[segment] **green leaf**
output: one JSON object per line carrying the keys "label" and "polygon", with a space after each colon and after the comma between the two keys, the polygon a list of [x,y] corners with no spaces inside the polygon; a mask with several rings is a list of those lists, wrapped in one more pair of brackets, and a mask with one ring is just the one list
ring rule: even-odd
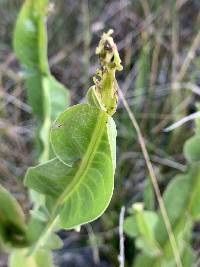
{"label": "green leaf", "polygon": [[196,221],[200,219],[200,197],[199,199],[200,193],[200,170],[197,163],[197,166],[193,166],[195,172],[196,169],[196,173],[195,173],[193,178],[191,175],[190,179],[192,186],[192,190],[190,191],[190,195],[188,205],[188,211],[194,221]]}
{"label": "green leaf", "polygon": [[142,254],[137,255],[137,256],[134,261],[133,263],[133,267],[150,267],[150,266],[154,267],[158,267],[159,266],[155,266],[154,263],[154,259],[151,258],[141,253]]}
{"label": "green leaf", "polygon": [[138,236],[139,235],[139,231],[136,219],[134,215],[130,215],[132,216],[129,216],[125,219],[124,224],[124,232],[129,236],[134,238]]}
{"label": "green leaf", "polygon": [[67,183],[69,183],[71,180],[68,175],[70,172],[72,168],[69,167],[64,164],[59,160],[55,158],[47,162],[28,169],[25,179],[25,185],[33,189],[42,194],[49,195],[55,197],[59,196],[60,192],[63,190],[63,186]]}
{"label": "green leaf", "polygon": [[[170,221],[171,224],[174,229],[174,227],[179,219],[185,211],[186,206],[188,201],[188,196],[191,185],[189,178],[184,175],[178,177],[171,182],[167,188],[167,189],[164,194],[164,198],[165,204]],[[168,242],[168,233],[166,232],[166,228],[162,217],[160,213],[160,218],[158,224],[156,228],[157,229],[156,234],[157,239],[162,246],[167,240]]]}
{"label": "green leaf", "polygon": [[[46,47],[47,40],[46,31],[44,27],[44,22],[47,12],[48,0],[26,0],[24,3],[17,20],[14,35],[14,45],[17,56],[25,67],[32,70],[40,68],[41,71],[43,65],[44,72],[47,73],[48,68],[47,57],[47,45]],[[37,63],[40,62],[40,64]]]}
{"label": "green leaf", "polygon": [[37,117],[40,128],[39,133],[40,140],[42,144],[42,154],[39,161],[42,162],[52,157],[52,153],[49,140],[49,133],[51,125],[60,112],[62,112],[69,105],[69,98],[68,91],[57,81],[51,75],[48,64],[47,49],[46,19],[48,7],[48,0],[26,0],[22,8],[17,20],[14,35],[14,46],[17,57],[20,61],[24,69],[29,104],[32,106],[34,113]]}
{"label": "green leaf", "polygon": [[51,112],[51,121],[55,121],[55,120],[60,114],[62,112],[69,106],[69,94],[68,90],[52,76],[48,76],[50,77],[44,78],[45,87],[46,85],[50,93],[50,102]]}
{"label": "green leaf", "polygon": [[97,91],[96,93],[95,86],[91,86],[88,91],[86,96],[87,98],[87,102],[91,105],[98,108],[101,108],[101,104],[98,98]]}
{"label": "green leaf", "polygon": [[[199,206],[200,202],[198,198],[198,189],[200,185],[200,177],[199,168],[196,166],[194,164],[190,171],[186,174],[177,176],[168,186],[164,194],[164,200],[165,204],[171,224],[173,229],[180,223],[180,219],[184,218],[188,212],[192,215],[200,216],[200,209],[193,215],[193,211],[195,207]],[[156,232],[157,239],[162,246],[168,240],[168,236],[161,214],[159,215],[160,219],[156,227],[157,231]],[[196,199],[196,202],[193,200]]]}
{"label": "green leaf", "polygon": [[188,245],[185,249],[183,255],[183,260],[182,258],[183,266],[186,267],[191,267],[195,261],[196,260],[196,256],[195,253],[192,248]]}
{"label": "green leaf", "polygon": [[51,136],[52,143],[56,158],[45,163],[29,169],[26,175],[25,181],[25,185],[47,196],[46,200],[49,211],[53,217],[59,213],[61,228],[70,229],[93,220],[100,216],[109,204],[113,190],[113,182],[115,166],[115,159],[114,155],[115,151],[116,130],[112,118],[105,112],[86,104],[81,104],[69,108],[59,116],[52,129]]}
{"label": "green leaf", "polygon": [[27,246],[28,243],[26,235],[26,229],[25,218],[22,210],[18,203],[7,190],[0,185],[0,236],[5,243],[6,244],[10,246],[17,247],[22,247]]}
{"label": "green leaf", "polygon": [[[48,220],[41,219],[41,215],[39,218],[37,216],[36,218],[34,213],[34,216],[31,217],[31,219],[28,225],[27,234],[28,240],[30,241],[30,245],[33,245],[30,249],[28,254],[31,255],[33,250],[34,250],[34,252],[39,250],[39,249],[52,250],[58,249],[62,247],[63,243],[59,236],[53,232],[58,230],[58,228],[56,228],[56,222],[55,220],[55,225],[52,226],[52,231],[50,231],[40,243],[40,244],[39,248],[36,251],[34,244],[37,243],[38,239],[42,236],[46,229],[46,226],[48,222]],[[35,210],[33,210],[34,212],[35,213]]]}
{"label": "green leaf", "polygon": [[38,71],[36,74],[32,75],[29,77],[24,77],[25,79],[25,86],[27,90],[28,103],[32,108],[33,112],[36,116],[39,121],[41,122],[44,116],[43,103],[43,99],[42,80],[42,76]]}
{"label": "green leaf", "polygon": [[192,163],[200,161],[200,146],[197,144],[200,144],[200,136],[196,135],[195,136],[186,141],[186,142],[184,146],[184,153],[187,160],[191,163]]}
{"label": "green leaf", "polygon": [[[138,222],[135,215],[131,215],[126,218],[124,222],[124,230],[126,234],[132,237],[137,237],[141,233],[140,229],[140,225],[138,225]],[[149,231],[154,232],[156,224],[157,224],[158,218],[157,214],[155,212],[151,211],[143,211],[143,214],[145,222],[148,226],[147,227],[151,230]]]}
{"label": "green leaf", "polygon": [[34,255],[28,256],[27,255],[27,251],[25,248],[24,250],[20,249],[22,250],[17,250],[13,251],[10,257],[9,262],[9,267],[54,267],[52,255],[49,251],[43,250],[38,250]]}
{"label": "green leaf", "polygon": [[[158,217],[156,213],[151,211],[145,211],[141,209],[141,210],[134,208],[135,212],[135,214],[130,216],[125,220],[124,225],[124,229],[127,234],[133,237],[136,237],[136,241],[135,243],[137,248],[143,250],[147,255],[151,256],[160,255],[160,249],[158,244],[156,240],[155,239],[155,227],[157,223],[158,219]],[[137,204],[137,207],[139,207],[139,204]]]}
{"label": "green leaf", "polygon": [[144,252],[144,254],[148,255],[150,257],[154,257],[158,255],[162,255],[161,254],[160,250],[155,241],[155,240],[150,239],[152,240],[147,239],[144,237],[138,237],[135,242],[136,247]]}
{"label": "green leaf", "polygon": [[44,94],[43,98],[44,114],[44,118],[43,123],[41,127],[40,133],[40,137],[42,141],[43,145],[43,151],[40,157],[40,162],[43,162],[47,160],[52,157],[53,153],[50,144],[50,133],[51,125],[52,123],[59,114],[69,105],[68,100],[69,97],[68,92],[63,86],[52,77],[50,76],[49,76],[42,79],[43,83],[43,90]]}
{"label": "green leaf", "polygon": [[[28,224],[27,234],[29,241],[30,239],[31,244],[36,242],[37,240],[41,235],[45,228],[46,224],[47,221],[41,220],[36,217],[34,216],[36,215],[33,215],[30,220]],[[35,212],[35,210],[32,211]]]}
{"label": "green leaf", "polygon": [[14,46],[17,57],[20,61],[25,69],[28,92],[29,102],[33,108],[34,113],[40,118],[44,117],[43,116],[43,100],[42,83],[42,79],[43,75],[48,75],[49,71],[47,57],[47,36],[45,27],[44,20],[46,16],[48,0],[26,0],[22,8],[17,20],[14,35]]}

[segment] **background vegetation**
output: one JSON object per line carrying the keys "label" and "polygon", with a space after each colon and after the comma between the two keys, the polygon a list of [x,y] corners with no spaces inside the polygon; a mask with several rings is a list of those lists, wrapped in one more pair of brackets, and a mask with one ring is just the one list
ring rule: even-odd
{"label": "background vegetation", "polygon": [[[166,127],[186,116],[196,111],[196,106],[200,93],[200,49],[200,34],[199,30],[200,22],[200,2],[193,0],[164,1],[160,0],[112,1],[63,1],[57,0],[52,2],[48,23],[49,47],[49,59],[51,70],[55,77],[69,89],[72,103],[78,103],[83,101],[83,97],[92,82],[90,78],[94,73],[98,63],[95,54],[95,48],[102,32],[111,28],[115,29],[115,38],[123,61],[124,71],[118,75],[119,85],[124,94],[131,109],[135,114],[141,128],[158,180],[159,185],[162,193],[175,175],[185,171],[186,165],[182,151],[184,142],[194,133],[193,120],[169,132],[163,132]],[[73,231],[59,233],[65,243],[63,249],[55,253],[55,261],[60,266],[118,266],[119,244],[119,217],[122,206],[126,208],[126,216],[134,202],[144,202],[146,210],[157,206],[157,201],[152,201],[152,188],[148,179],[148,174],[134,128],[121,101],[119,101],[118,112],[114,115],[118,130],[117,149],[117,167],[115,179],[115,189],[111,204],[103,216],[97,221],[82,227],[80,234]],[[35,147],[34,140],[36,126],[31,109],[26,102],[26,93],[23,79],[20,72],[20,67],[15,57],[12,45],[12,35],[17,15],[23,0],[0,0],[0,160],[0,175],[1,183],[12,192],[26,211],[31,207],[22,184],[22,179],[28,166],[34,165],[37,154]],[[134,256],[138,252],[133,239],[125,235],[125,255],[127,266],[131,266]],[[199,223],[196,223],[193,232],[192,241],[194,249],[199,253],[200,235]],[[6,255],[0,253],[0,266],[6,266]]]}

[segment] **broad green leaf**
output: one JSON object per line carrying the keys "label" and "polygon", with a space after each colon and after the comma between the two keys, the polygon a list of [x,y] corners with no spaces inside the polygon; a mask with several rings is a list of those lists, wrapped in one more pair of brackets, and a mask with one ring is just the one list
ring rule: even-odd
{"label": "broad green leaf", "polygon": [[[46,44],[47,40],[46,31],[44,26],[44,22],[47,12],[48,0],[25,0],[17,20],[16,25],[14,36],[14,45],[17,56],[25,67],[29,69],[39,69],[44,71],[43,74],[47,73],[48,68],[47,57],[47,48]],[[40,64],[37,63],[40,62]]]}
{"label": "broad green leaf", "polygon": [[49,251],[43,250],[42,249],[37,251],[34,255],[28,256],[27,255],[27,251],[26,249],[20,250],[14,250],[11,255],[9,261],[9,267],[54,267],[52,256],[52,255]]}
{"label": "broad green leaf", "polygon": [[26,229],[25,218],[23,212],[18,203],[7,190],[0,185],[0,237],[3,241],[6,244],[15,247],[22,247],[27,245],[28,243],[26,233]]}
{"label": "broad green leaf", "polygon": [[53,217],[59,213],[61,228],[70,229],[93,220],[100,216],[109,204],[113,190],[113,183],[115,164],[115,156],[114,158],[115,146],[116,132],[112,118],[103,111],[86,104],[81,104],[69,108],[61,114],[54,124],[51,134],[52,143],[56,158],[45,163],[29,169],[26,175],[25,184],[29,187],[47,196],[46,200],[49,211]]}
{"label": "broad green leaf", "polygon": [[42,77],[49,74],[49,71],[47,57],[47,37],[44,18],[46,17],[48,0],[26,0],[24,3],[20,13],[17,20],[14,35],[14,46],[17,57],[19,59],[25,70],[26,76],[26,82],[28,90],[29,103],[30,103],[32,107],[34,112],[38,117],[38,118],[42,119],[44,115],[43,104]]}
{"label": "broad green leaf", "polygon": [[38,135],[42,144],[43,148],[42,154],[39,161],[42,162],[52,157],[52,153],[49,141],[49,133],[52,121],[69,105],[69,98],[68,91],[57,81],[51,76],[48,64],[47,51],[47,43],[46,20],[49,0],[26,0],[17,19],[14,37],[14,46],[16,54],[24,69],[25,78],[29,103],[32,107],[35,114],[37,116],[40,129]]}

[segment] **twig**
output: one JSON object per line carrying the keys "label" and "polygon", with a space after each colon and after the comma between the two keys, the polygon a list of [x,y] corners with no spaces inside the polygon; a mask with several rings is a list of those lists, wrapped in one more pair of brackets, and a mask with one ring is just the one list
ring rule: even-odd
{"label": "twig", "polygon": [[169,219],[165,205],[160,191],[155,173],[152,165],[150,159],[150,157],[147,150],[144,139],[139,126],[136,120],[133,112],[131,111],[129,106],[121,90],[119,88],[119,94],[130,119],[136,131],[138,138],[146,163],[150,176],[151,180],[158,202],[163,219],[169,238],[172,249],[175,259],[177,267],[183,267],[180,256],[179,251],[174,234],[172,230],[172,227]]}
{"label": "twig", "polygon": [[[161,165],[167,166],[169,167],[180,171],[183,172],[186,170],[186,165],[184,165],[180,163],[175,161],[176,160],[165,158],[163,158],[157,155],[152,155],[150,159],[152,161]],[[135,159],[136,157],[140,159],[141,157],[142,152],[137,152],[133,151],[135,152],[126,152],[124,156],[123,154],[120,161],[119,161],[120,163],[129,159]],[[144,158],[143,156],[142,159]]]}
{"label": "twig", "polygon": [[178,121],[174,123],[168,127],[163,130],[164,132],[168,132],[174,130],[174,129],[179,127],[185,123],[191,120],[193,120],[200,117],[200,111],[193,113],[187,116],[186,116]]}
{"label": "twig", "polygon": [[120,246],[120,254],[118,258],[119,259],[120,267],[124,267],[125,265],[124,249],[124,242],[123,227],[124,222],[125,208],[123,205],[120,212],[119,223],[119,230]]}
{"label": "twig", "polygon": [[32,108],[30,106],[23,102],[19,99],[13,95],[6,93],[8,92],[3,91],[1,87],[0,88],[0,97],[4,97],[6,100],[3,106],[3,107],[0,108],[1,109],[9,103],[13,103],[14,105],[22,110],[24,110],[26,112],[31,114],[32,112]]}

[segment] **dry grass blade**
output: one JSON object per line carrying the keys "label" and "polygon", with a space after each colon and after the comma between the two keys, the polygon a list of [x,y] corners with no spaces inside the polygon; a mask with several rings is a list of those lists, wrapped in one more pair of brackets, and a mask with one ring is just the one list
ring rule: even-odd
{"label": "dry grass blade", "polygon": [[163,219],[169,238],[172,249],[175,259],[177,267],[183,267],[179,251],[177,244],[172,228],[167,212],[158,184],[154,170],[150,160],[150,157],[147,150],[144,139],[139,126],[133,112],[131,110],[121,90],[119,88],[119,94],[124,106],[133,125],[136,131],[138,138],[146,163],[150,176],[155,192],[158,202]]}
{"label": "dry grass blade", "polygon": [[194,59],[196,50],[197,50],[200,44],[200,30],[195,37],[193,41],[189,51],[184,61],[178,74],[177,73],[176,82],[180,82],[184,77],[187,71],[187,70],[190,65],[192,60]]}

